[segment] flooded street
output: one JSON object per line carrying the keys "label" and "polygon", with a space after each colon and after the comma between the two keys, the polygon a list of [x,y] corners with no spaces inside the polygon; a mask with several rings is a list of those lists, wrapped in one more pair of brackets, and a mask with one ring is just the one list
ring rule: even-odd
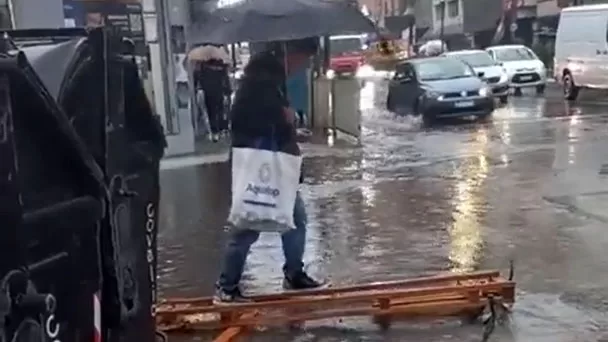
{"label": "flooded street", "polygon": [[[309,217],[306,258],[310,274],[338,285],[405,278],[451,270],[499,269],[506,273],[511,258],[515,261],[516,303],[510,323],[496,330],[490,341],[546,342],[576,342],[608,341],[608,237],[606,233],[608,194],[608,105],[584,96],[578,105],[565,106],[555,85],[549,88],[544,98],[531,95],[511,99],[509,105],[497,109],[489,122],[447,122],[425,129],[418,118],[396,116],[384,110],[387,88],[385,80],[366,81],[361,91],[362,133],[361,146],[340,143],[332,147],[305,143],[304,182],[302,189]],[[224,223],[228,211],[230,171],[221,155],[164,161],[161,177],[162,187],[159,244],[159,280],[163,296],[211,295],[219,271],[225,238]],[[307,324],[306,330],[295,332],[272,331],[253,336],[250,341],[425,341],[480,341],[482,327],[449,320],[420,324],[400,323],[383,333],[366,318],[342,320],[329,320]],[[251,250],[243,286],[248,294],[280,291],[283,259],[278,235],[263,234]],[[201,337],[194,340],[206,341],[212,338]]]}

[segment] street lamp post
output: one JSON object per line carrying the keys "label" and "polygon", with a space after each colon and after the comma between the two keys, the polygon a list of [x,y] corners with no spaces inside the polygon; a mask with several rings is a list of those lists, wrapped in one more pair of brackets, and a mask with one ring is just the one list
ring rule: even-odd
{"label": "street lamp post", "polygon": [[445,4],[445,0],[441,0],[440,5],[440,9],[441,13],[440,18],[440,33],[441,53],[445,52],[444,51],[444,44],[445,24],[445,10],[446,8]]}
{"label": "street lamp post", "polygon": [[413,47],[415,44],[415,11],[414,6],[411,2],[406,4],[406,8],[403,13],[408,19],[408,23],[407,27],[408,31],[408,35],[407,39],[408,43],[408,56],[411,56],[413,53]]}
{"label": "street lamp post", "polygon": [[519,5],[519,1],[517,0],[510,0],[509,6],[508,17],[508,21],[509,25],[508,30],[509,43],[515,43],[515,32],[517,25],[517,17]]}

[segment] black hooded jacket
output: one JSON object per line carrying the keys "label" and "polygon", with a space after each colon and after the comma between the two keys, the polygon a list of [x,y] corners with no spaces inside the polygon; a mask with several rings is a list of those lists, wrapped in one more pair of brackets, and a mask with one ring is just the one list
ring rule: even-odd
{"label": "black hooded jacket", "polygon": [[231,92],[228,71],[228,67],[222,60],[213,59],[212,60],[201,62],[198,67],[194,72],[194,77],[195,87],[199,89],[203,89],[206,93],[218,96],[222,96]]}
{"label": "black hooded jacket", "polygon": [[232,129],[232,147],[241,147],[258,148],[260,139],[271,140],[276,144],[279,151],[295,155],[301,155],[297,143],[296,130],[294,124],[289,122],[284,112],[285,108],[289,107],[289,103],[281,89],[280,84],[271,78],[252,78],[244,77],[236,93],[231,111]]}
{"label": "black hooded jacket", "polygon": [[[231,111],[232,127],[232,146],[246,148],[260,148],[259,143],[261,139],[274,141],[279,151],[295,155],[302,155],[297,142],[297,136],[295,126],[287,120],[284,109],[290,106],[278,83],[270,79],[252,79],[244,78],[237,91]],[[300,183],[303,183],[303,172],[300,177]]]}

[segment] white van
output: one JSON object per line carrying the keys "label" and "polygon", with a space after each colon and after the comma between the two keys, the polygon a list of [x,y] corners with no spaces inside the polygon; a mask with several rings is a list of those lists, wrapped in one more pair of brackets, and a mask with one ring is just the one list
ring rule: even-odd
{"label": "white van", "polygon": [[608,4],[601,4],[597,5],[586,5],[566,8],[562,10],[556,37],[554,63],[554,76],[556,80],[560,81],[563,87],[564,97],[569,100],[575,100],[581,88],[608,89]]}

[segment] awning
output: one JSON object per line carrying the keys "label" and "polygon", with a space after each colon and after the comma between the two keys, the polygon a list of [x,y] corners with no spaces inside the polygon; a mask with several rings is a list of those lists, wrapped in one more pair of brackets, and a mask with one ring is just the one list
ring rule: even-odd
{"label": "awning", "polygon": [[394,16],[388,16],[384,18],[385,28],[392,33],[399,34],[406,29],[414,25],[415,23],[415,16],[412,14],[404,14],[406,15]]}

